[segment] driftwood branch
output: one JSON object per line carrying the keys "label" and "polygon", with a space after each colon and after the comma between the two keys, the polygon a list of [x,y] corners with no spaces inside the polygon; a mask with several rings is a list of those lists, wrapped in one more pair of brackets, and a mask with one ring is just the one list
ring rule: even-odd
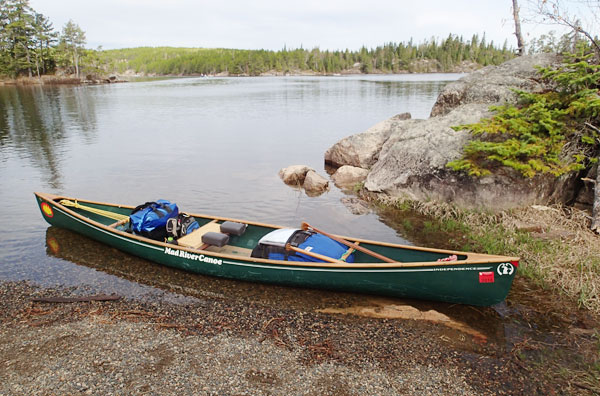
{"label": "driftwood branch", "polygon": [[79,302],[102,301],[115,301],[120,299],[121,297],[117,295],[106,295],[103,294],[99,295],[79,297],[41,297],[33,298],[30,300],[34,302],[55,303],[70,303]]}
{"label": "driftwood branch", "polygon": [[583,180],[581,181],[588,182],[594,184],[596,184],[596,180],[594,180],[590,178],[585,177],[580,179]]}

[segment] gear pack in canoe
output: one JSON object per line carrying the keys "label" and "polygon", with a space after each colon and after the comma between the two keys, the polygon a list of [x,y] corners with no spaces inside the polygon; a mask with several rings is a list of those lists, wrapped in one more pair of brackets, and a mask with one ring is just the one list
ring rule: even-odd
{"label": "gear pack in canoe", "polygon": [[344,257],[348,247],[326,236],[310,230],[292,229],[285,228],[273,231],[261,238],[252,253],[252,257],[263,258],[275,260],[300,261],[311,262],[322,262],[329,261],[318,256],[324,256],[336,260],[345,261],[350,263],[354,262],[354,254],[349,254]]}

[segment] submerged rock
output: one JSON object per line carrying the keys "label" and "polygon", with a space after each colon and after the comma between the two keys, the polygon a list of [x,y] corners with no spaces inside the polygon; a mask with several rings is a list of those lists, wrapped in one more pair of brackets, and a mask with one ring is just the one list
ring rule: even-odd
{"label": "submerged rock", "polygon": [[354,215],[364,215],[370,213],[370,209],[368,203],[358,198],[354,197],[342,197],[340,200],[343,205]]}

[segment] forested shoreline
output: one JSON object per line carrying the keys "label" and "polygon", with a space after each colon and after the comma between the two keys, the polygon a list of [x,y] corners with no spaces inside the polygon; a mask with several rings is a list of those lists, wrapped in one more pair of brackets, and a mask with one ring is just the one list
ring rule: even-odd
{"label": "forested shoreline", "polygon": [[328,75],[342,73],[403,73],[458,72],[471,71],[490,64],[499,64],[514,57],[514,52],[506,42],[500,47],[476,34],[468,39],[451,34],[445,39],[432,38],[417,44],[411,39],[406,42],[392,42],[373,48],[363,47],[357,50],[322,50],[318,48],[307,49],[258,50],[215,48],[144,47],[106,50],[86,48],[86,39],[84,30],[71,20],[58,31],[47,17],[35,11],[30,5],[28,0],[3,0],[0,4],[0,80],[34,82],[48,76],[44,81],[59,83],[64,80],[73,83],[74,79],[101,80],[110,75],[129,74],[166,76],[173,75],[220,75],[243,76],[300,74]]}
{"label": "forested shoreline", "polygon": [[146,47],[110,50],[102,51],[99,55],[104,68],[108,72],[123,74],[127,72],[156,75],[215,75],[220,74],[250,76],[265,74],[289,74],[384,73],[447,72],[469,71],[491,64],[499,64],[513,57],[513,52],[506,44],[501,48],[496,47],[493,42],[487,42],[485,38],[474,35],[471,40],[465,40],[461,37],[450,35],[444,40],[439,41],[434,38],[419,44],[413,43],[412,38],[409,42],[390,43],[371,49],[365,47],[355,51],[347,50],[293,49],[284,49],[277,51],[264,50],[212,49],[198,48]]}

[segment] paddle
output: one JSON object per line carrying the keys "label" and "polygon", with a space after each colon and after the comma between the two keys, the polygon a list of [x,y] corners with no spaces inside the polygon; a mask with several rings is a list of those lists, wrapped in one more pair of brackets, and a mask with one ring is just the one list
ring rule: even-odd
{"label": "paddle", "polygon": [[118,220],[119,221],[129,219],[129,216],[101,209],[83,205],[79,204],[77,201],[73,202],[66,199],[64,199],[59,202],[62,205],[84,210],[101,216],[110,218],[114,220]]}
{"label": "paddle", "polygon": [[340,261],[327,256],[316,253],[311,252],[300,248],[295,247],[288,243],[285,247],[287,249],[285,250],[290,250],[321,260],[326,262],[335,263],[343,263]]}
{"label": "paddle", "polygon": [[393,260],[387,257],[372,251],[357,244],[354,244],[342,238],[337,237],[324,231],[318,229],[312,226],[305,222],[303,222],[301,226],[302,229],[305,230],[311,229],[316,232],[328,237],[336,241],[354,249],[360,251],[385,262],[392,263],[398,263],[398,261]]}

